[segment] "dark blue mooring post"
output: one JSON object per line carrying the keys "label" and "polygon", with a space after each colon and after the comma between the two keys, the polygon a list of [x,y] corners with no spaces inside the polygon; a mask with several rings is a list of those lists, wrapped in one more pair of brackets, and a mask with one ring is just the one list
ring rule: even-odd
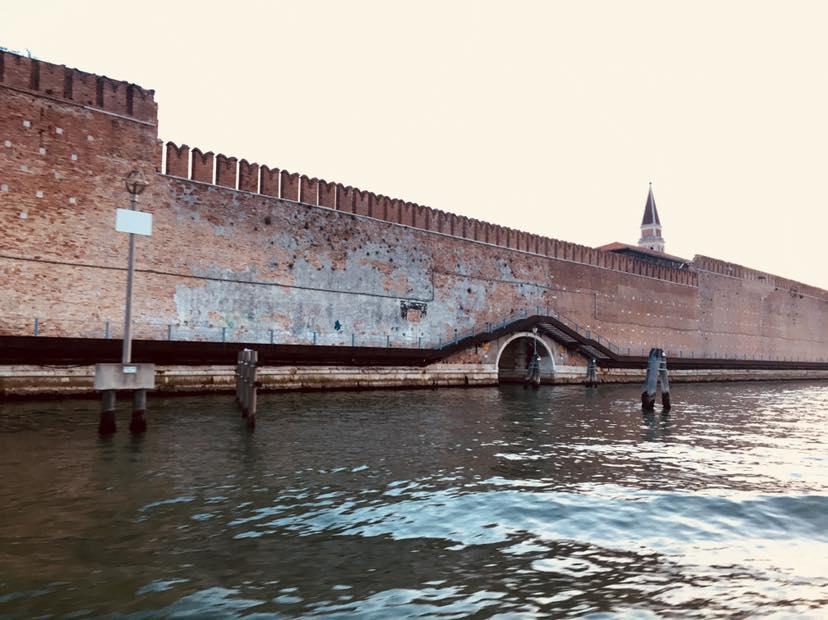
{"label": "dark blue mooring post", "polygon": [[222,327],[222,342],[226,342],[226,327]]}
{"label": "dark blue mooring post", "polygon": [[34,336],[39,336],[39,319],[35,317],[34,322]]}
{"label": "dark blue mooring post", "polygon": [[270,344],[274,344],[274,330],[270,328],[269,333]]}
{"label": "dark blue mooring post", "polygon": [[316,345],[317,343],[317,332],[314,331],[313,334],[313,345]]}
{"label": "dark blue mooring post", "polygon": [[386,337],[386,347],[389,348],[390,348],[390,335],[387,334]]}
{"label": "dark blue mooring post", "polygon": [[355,345],[355,333],[352,333],[351,338],[351,346],[354,347]]}
{"label": "dark blue mooring post", "polygon": [[167,340],[170,341],[172,340],[172,331],[173,329],[172,324],[168,324],[167,329]]}
{"label": "dark blue mooring post", "polygon": [[422,348],[422,337],[421,334],[418,338],[418,348]]}
{"label": "dark blue mooring post", "polygon": [[458,340],[458,331],[456,327],[454,330],[454,343],[456,344]]}
{"label": "dark blue mooring post", "polygon": [[110,323],[107,319],[107,321],[105,321],[105,338],[108,339],[110,338]]}

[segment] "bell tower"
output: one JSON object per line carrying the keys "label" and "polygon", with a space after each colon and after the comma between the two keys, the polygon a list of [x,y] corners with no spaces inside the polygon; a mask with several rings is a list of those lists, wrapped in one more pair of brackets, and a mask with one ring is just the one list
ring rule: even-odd
{"label": "bell tower", "polygon": [[665,248],[665,242],[662,236],[662,228],[657,211],[652,188],[652,184],[650,181],[649,191],[645,207],[644,214],[640,228],[641,232],[641,237],[638,242],[639,247],[663,253]]}

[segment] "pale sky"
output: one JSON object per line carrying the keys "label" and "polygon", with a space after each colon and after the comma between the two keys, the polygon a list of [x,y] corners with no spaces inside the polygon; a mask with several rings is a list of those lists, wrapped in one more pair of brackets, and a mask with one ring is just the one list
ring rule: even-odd
{"label": "pale sky", "polygon": [[52,61],[156,89],[160,138],[315,176],[526,231],[593,246],[615,241],[637,243],[648,183],[652,181],[669,253],[689,258],[700,253],[828,288],[826,263],[828,139],[828,2],[748,1],[464,2],[321,1],[265,2],[49,2],[4,2],[0,11],[0,45]]}

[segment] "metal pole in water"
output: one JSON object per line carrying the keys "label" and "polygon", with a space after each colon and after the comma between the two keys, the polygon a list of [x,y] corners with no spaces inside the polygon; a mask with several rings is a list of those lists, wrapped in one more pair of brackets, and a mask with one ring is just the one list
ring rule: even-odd
{"label": "metal pole in water", "polygon": [[[135,233],[130,230],[128,240],[128,256],[125,309],[122,354],[122,363],[128,365],[131,361],[131,324],[134,271],[135,239]],[[130,196],[130,211],[136,211],[137,195],[141,194],[148,186],[148,182],[139,171],[134,170],[125,178],[125,186]]]}
{"label": "metal pole in water", "polygon": [[[132,300],[134,272],[135,233],[129,233],[128,260],[124,325],[124,333],[122,349],[122,364],[129,364],[131,360],[131,322]],[[130,192],[130,210],[135,211],[136,199],[136,193]]]}
{"label": "metal pole in water", "polygon": [[256,421],[257,397],[257,378],[258,352],[252,349],[249,353],[249,361],[250,365],[249,374],[250,384],[249,382],[248,411],[247,425],[250,430],[255,428]]}
{"label": "metal pole in water", "polygon": [[[135,235],[137,230],[143,228],[134,226],[133,222],[127,221],[125,227],[119,228],[120,215],[116,219],[116,229],[128,232],[128,248],[124,324],[121,361],[123,366],[123,372],[127,372],[126,365],[131,364],[132,332],[132,304],[134,275]],[[104,389],[102,393],[102,400],[99,430],[100,435],[107,435],[116,432],[115,413],[116,393],[115,389]],[[146,390],[133,390],[134,407],[130,427],[131,432],[142,432],[146,430],[146,423],[143,418],[143,414],[146,408]],[[148,183],[140,171],[134,170],[125,178],[125,187],[130,195],[130,204],[129,211],[136,211],[137,195],[143,192],[147,187]],[[109,339],[109,321],[105,322],[105,337]],[[151,234],[145,231],[139,234]],[[136,369],[132,368],[133,374]]]}
{"label": "metal pole in water", "polygon": [[250,350],[245,348],[242,352],[241,375],[241,414],[245,419],[249,414],[249,368]]}
{"label": "metal pole in water", "polygon": [[532,330],[533,338],[532,336],[533,348],[531,362],[529,365],[526,381],[532,385],[535,389],[539,388],[541,382],[540,367],[540,358],[537,352],[537,337],[538,329],[536,325]]}

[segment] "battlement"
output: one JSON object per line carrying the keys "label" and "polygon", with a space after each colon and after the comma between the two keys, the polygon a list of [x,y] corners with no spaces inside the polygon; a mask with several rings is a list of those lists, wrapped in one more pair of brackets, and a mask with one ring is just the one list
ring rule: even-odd
{"label": "battlement", "polygon": [[20,55],[7,51],[0,51],[0,85],[19,90],[32,92],[54,98],[71,101],[77,104],[96,108],[116,114],[155,124],[157,119],[157,106],[154,100],[154,91],[144,89],[134,84],[84,72],[61,65],[57,65]]}
{"label": "battlement", "polygon": [[695,269],[740,279],[762,281],[775,287],[789,291],[793,294],[806,295],[828,302],[828,291],[792,280],[732,263],[701,255],[695,255],[692,265]]}
{"label": "battlement", "polygon": [[312,206],[323,207],[451,236],[482,242],[510,249],[691,286],[698,286],[697,275],[694,271],[661,266],[634,258],[496,225],[333,182],[226,156],[167,141],[163,161],[157,161],[157,170],[164,170],[167,175],[241,191],[275,197]]}

